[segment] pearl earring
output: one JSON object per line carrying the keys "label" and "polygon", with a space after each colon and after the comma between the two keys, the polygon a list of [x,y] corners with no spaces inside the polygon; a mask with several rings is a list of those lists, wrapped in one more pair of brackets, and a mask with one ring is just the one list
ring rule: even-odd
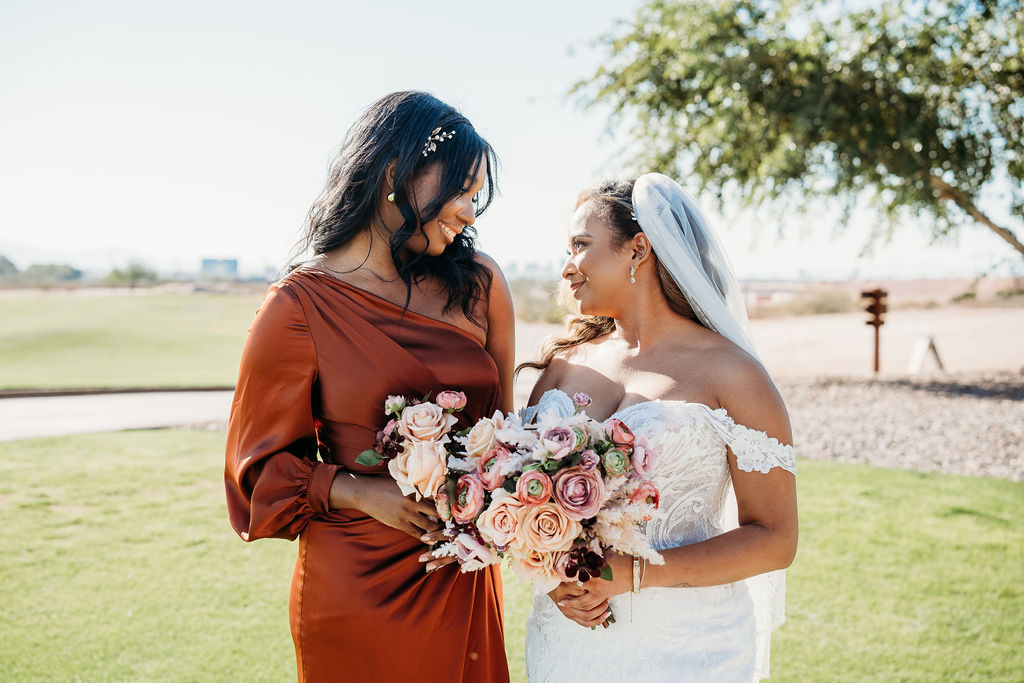
{"label": "pearl earring", "polygon": [[635,274],[636,272],[636,267],[635,265],[631,265],[630,272],[630,282],[633,284],[637,283],[636,282]]}
{"label": "pearl earring", "polygon": [[395,200],[395,194],[396,193],[392,192],[386,196],[387,201],[393,203]]}

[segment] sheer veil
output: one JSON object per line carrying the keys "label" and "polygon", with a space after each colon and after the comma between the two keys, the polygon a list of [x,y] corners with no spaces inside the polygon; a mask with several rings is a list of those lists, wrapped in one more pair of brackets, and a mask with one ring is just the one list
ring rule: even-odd
{"label": "sheer veil", "polygon": [[[674,181],[663,174],[652,173],[640,176],[635,183],[632,198],[635,214],[640,227],[649,240],[657,258],[666,267],[702,323],[732,341],[758,360],[739,284],[719,240],[693,198]],[[779,570],[749,578],[744,582],[749,589],[754,605],[757,624],[757,664],[759,677],[769,675],[770,633],[785,620],[785,570]],[[734,493],[730,492],[730,501],[726,507],[724,529],[737,527]]]}

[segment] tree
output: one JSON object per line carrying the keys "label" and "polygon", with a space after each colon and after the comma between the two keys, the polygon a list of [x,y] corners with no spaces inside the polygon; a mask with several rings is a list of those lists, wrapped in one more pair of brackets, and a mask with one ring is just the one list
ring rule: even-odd
{"label": "tree", "polygon": [[847,215],[858,198],[866,194],[889,219],[889,234],[897,217],[907,212],[928,219],[934,236],[950,234],[972,219],[993,231],[1024,256],[1020,230],[996,223],[981,208],[981,195],[1008,186],[1003,198],[1016,222],[1024,209],[1024,133],[1024,14],[1021,0],[882,1],[869,10],[836,12],[836,5],[799,0],[651,0],[640,9],[635,19],[601,41],[609,53],[605,66],[573,88],[591,105],[611,105],[613,123],[626,123],[637,146],[634,161],[640,168],[655,168],[695,177],[722,201],[726,190],[737,189],[748,204],[786,198],[807,207],[819,195],[843,198]]}
{"label": "tree", "polygon": [[157,279],[157,273],[137,262],[130,262],[123,270],[116,268],[109,273],[106,279],[109,284],[118,286],[127,285],[132,289],[140,284],[147,283],[154,283]]}
{"label": "tree", "polygon": [[0,280],[13,279],[17,277],[19,271],[16,265],[5,256],[0,253]]}

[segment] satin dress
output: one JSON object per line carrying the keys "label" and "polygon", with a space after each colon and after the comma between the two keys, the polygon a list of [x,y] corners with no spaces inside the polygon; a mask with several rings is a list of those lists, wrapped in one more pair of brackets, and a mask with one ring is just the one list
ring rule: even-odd
{"label": "satin dress", "polygon": [[462,574],[454,564],[427,574],[417,557],[427,549],[422,542],[355,509],[329,509],[329,491],[337,470],[388,477],[385,463],[369,468],[354,462],[360,452],[372,446],[376,431],[384,425],[383,401],[390,394],[420,396],[446,389],[465,391],[468,401],[463,415],[470,419],[491,415],[499,405],[499,374],[492,358],[475,338],[456,326],[411,312],[321,271],[298,270],[272,286],[249,331],[232,406],[227,439],[225,476],[229,517],[236,532],[246,541],[270,537],[300,539],[290,594],[290,620],[299,681],[507,681],[500,576],[495,568]]}

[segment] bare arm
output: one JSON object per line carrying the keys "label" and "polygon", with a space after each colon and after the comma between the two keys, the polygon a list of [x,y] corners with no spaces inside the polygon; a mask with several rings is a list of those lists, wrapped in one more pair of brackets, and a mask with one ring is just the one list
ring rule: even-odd
{"label": "bare arm", "polygon": [[[766,474],[742,471],[738,466],[736,455],[729,450],[728,459],[737,500],[739,527],[716,537],[690,545],[662,551],[665,565],[647,565],[642,587],[690,587],[726,584],[790,565],[796,552],[798,528],[795,477],[784,469],[774,468]],[[723,373],[719,399],[736,423],[761,431],[785,444],[791,443],[792,437],[788,414],[776,389],[760,365],[752,361],[729,364],[729,371]],[[609,559],[613,572],[613,581],[595,580],[587,583],[587,599],[579,599],[581,606],[589,606],[594,600],[630,591],[632,582],[631,558],[616,554]],[[576,599],[568,598],[570,605]]]}
{"label": "bare arm", "polygon": [[505,413],[513,411],[513,375],[515,360],[515,320],[513,302],[509,287],[499,267],[488,255],[477,252],[477,260],[491,271],[492,279],[487,305],[486,319],[487,323],[487,336],[485,348],[494,360],[498,370],[501,395],[500,408]]}

